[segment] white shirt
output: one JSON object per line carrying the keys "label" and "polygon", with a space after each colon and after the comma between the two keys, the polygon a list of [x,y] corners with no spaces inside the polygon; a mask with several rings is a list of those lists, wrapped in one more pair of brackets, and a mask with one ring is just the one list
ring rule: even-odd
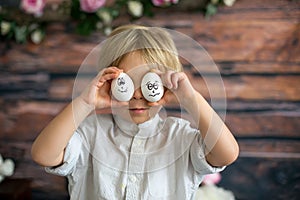
{"label": "white shirt", "polygon": [[69,191],[71,199],[90,200],[102,199],[115,200],[149,200],[153,199],[158,200],[188,200],[193,199],[193,194],[201,182],[205,174],[218,172],[224,169],[210,166],[205,159],[203,140],[199,130],[191,128],[189,122],[179,118],[169,117],[165,119],[161,119],[158,115],[152,119],[142,124],[137,125],[124,120],[117,116],[109,115],[90,115],[80,126],[76,131],[70,140],[65,150],[64,163],[60,166],[56,168],[46,168],[47,172],[63,176],[67,176],[69,183]]}

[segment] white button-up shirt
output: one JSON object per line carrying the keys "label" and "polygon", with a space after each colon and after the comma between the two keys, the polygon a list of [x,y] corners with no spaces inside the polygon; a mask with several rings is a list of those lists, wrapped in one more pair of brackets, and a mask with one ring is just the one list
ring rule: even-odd
{"label": "white button-up shirt", "polygon": [[165,119],[160,118],[159,115],[144,123],[137,125],[129,122],[117,116],[109,115],[91,115],[83,122],[73,135],[68,144],[65,151],[64,162],[61,166],[54,168],[46,168],[47,173],[48,172],[67,177],[69,181],[69,191],[71,199],[90,200],[102,199],[113,200],[149,200],[153,199],[172,200],[189,200],[194,198],[193,195],[201,182],[204,175],[210,173],[214,173],[225,169],[210,166],[206,161],[205,157],[203,140],[198,129],[191,128],[189,122],[179,118],[169,117]]}

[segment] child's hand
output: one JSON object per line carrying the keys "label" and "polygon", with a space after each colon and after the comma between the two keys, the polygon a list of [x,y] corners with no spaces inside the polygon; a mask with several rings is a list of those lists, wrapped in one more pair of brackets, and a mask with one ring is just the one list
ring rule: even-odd
{"label": "child's hand", "polygon": [[190,105],[191,101],[192,101],[196,91],[193,87],[189,80],[187,76],[184,72],[180,72],[168,71],[164,73],[159,71],[154,70],[160,76],[164,86],[167,88],[163,97],[160,101],[154,103],[153,105],[158,104],[163,105],[172,104],[176,104],[180,103],[181,104],[185,107]]}
{"label": "child's hand", "polygon": [[116,67],[108,67],[99,72],[99,73],[92,81],[89,85],[83,92],[80,97],[88,104],[98,109],[106,108],[110,108],[112,104],[112,99],[110,94],[111,82],[113,79],[117,78],[122,71],[122,70]]}

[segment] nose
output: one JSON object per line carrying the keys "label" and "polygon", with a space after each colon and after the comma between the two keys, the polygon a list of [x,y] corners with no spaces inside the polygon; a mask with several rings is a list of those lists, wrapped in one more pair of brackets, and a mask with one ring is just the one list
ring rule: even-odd
{"label": "nose", "polygon": [[139,99],[143,99],[143,94],[142,96],[141,88],[137,88],[134,92],[133,97],[133,99],[138,100]]}

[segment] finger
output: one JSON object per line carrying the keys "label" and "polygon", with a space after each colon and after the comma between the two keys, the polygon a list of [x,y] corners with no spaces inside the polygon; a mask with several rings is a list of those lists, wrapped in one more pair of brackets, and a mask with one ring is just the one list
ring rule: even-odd
{"label": "finger", "polygon": [[178,82],[179,78],[178,75],[179,77],[178,73],[173,73],[171,76],[171,80],[173,88],[172,89],[176,90],[178,87]]}
{"label": "finger", "polygon": [[176,72],[169,70],[166,72],[162,72],[161,70],[157,69],[151,69],[150,72],[153,72],[157,74],[161,77],[163,84],[164,85],[168,88],[169,88],[169,89],[173,87],[173,83],[172,78],[173,74],[177,73]]}
{"label": "finger", "polygon": [[173,88],[173,84],[171,79],[172,75],[174,72],[172,71],[168,71],[162,75],[162,81],[165,86],[169,89],[172,89]]}
{"label": "finger", "polygon": [[113,73],[121,73],[123,70],[113,66],[107,68],[105,68],[104,73],[104,74]]}
{"label": "finger", "polygon": [[158,69],[153,68],[149,71],[157,74],[159,75],[159,76],[163,74],[163,72],[162,71]]}
{"label": "finger", "polygon": [[118,74],[116,73],[109,73],[111,74],[106,74],[100,77],[100,80],[99,78],[98,83],[103,83],[109,80],[110,80],[114,79],[118,77]]}
{"label": "finger", "polygon": [[109,67],[107,68],[106,68],[100,71],[97,75],[95,79],[99,80],[101,76],[105,75],[106,74],[114,73],[118,73],[118,74],[122,72],[123,70],[116,67]]}
{"label": "finger", "polygon": [[100,78],[99,80],[95,80],[94,85],[98,88],[104,87],[103,86],[106,82],[115,78],[116,77],[118,76],[114,74],[107,74],[109,75],[105,75],[101,77]]}
{"label": "finger", "polygon": [[101,87],[103,84],[104,83],[107,81],[117,78],[122,71],[117,68],[108,68],[102,72],[103,73],[99,75],[101,76],[97,76],[94,81],[97,86],[97,87]]}
{"label": "finger", "polygon": [[182,82],[183,83],[185,81],[189,82],[189,81],[185,73],[183,72],[176,72],[174,76],[173,82],[175,83],[176,81],[176,87],[174,87],[174,89],[178,89],[178,88]]}

